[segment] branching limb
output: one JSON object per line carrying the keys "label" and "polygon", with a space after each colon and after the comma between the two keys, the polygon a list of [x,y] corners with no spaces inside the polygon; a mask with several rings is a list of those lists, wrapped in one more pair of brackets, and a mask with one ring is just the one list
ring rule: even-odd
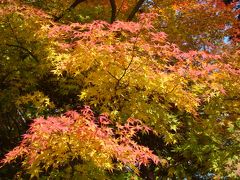
{"label": "branching limb", "polygon": [[12,47],[18,48],[25,51],[26,52],[37,62],[39,62],[39,61],[35,55],[28,49],[22,46],[18,45],[6,44],[7,46]]}
{"label": "branching limb", "polygon": [[[117,86],[119,86],[120,82],[122,79],[126,74],[133,62],[136,48],[137,40],[136,40],[133,45],[132,50],[132,52],[131,59],[126,68],[124,68],[124,71],[121,77],[118,79]],[[137,39],[140,35],[141,31],[139,31],[136,37]]]}

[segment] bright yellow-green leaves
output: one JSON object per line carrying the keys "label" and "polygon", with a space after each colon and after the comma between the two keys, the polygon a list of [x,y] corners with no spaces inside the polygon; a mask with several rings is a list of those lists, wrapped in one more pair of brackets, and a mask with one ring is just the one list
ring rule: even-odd
{"label": "bright yellow-green leaves", "polygon": [[[139,22],[135,23],[129,23],[117,22],[110,25],[104,22],[98,21],[91,24],[73,24],[69,26],[56,26],[50,30],[50,38],[59,42],[59,46],[54,49],[58,50],[65,46],[64,54],[60,52],[53,64],[55,69],[53,72],[61,76],[65,74],[78,79],[80,84],[83,88],[78,92],[80,100],[98,109],[103,112],[108,112],[115,121],[120,121],[130,117],[134,117],[142,120],[153,128],[158,135],[162,136],[166,145],[182,143],[181,147],[174,149],[179,153],[181,152],[185,158],[193,159],[200,163],[207,161],[205,154],[211,152],[211,161],[205,166],[216,172],[221,172],[224,168],[217,165],[224,164],[227,157],[231,155],[226,151],[222,152],[219,158],[216,157],[222,146],[225,146],[224,137],[221,132],[227,130],[221,126],[222,122],[216,125],[216,120],[227,117],[214,105],[215,99],[222,100],[227,94],[225,85],[221,82],[228,82],[228,80],[223,80],[224,77],[228,78],[232,77],[236,78],[239,72],[235,72],[234,66],[227,68],[218,55],[210,54],[203,51],[195,51],[183,52],[174,44],[167,42],[166,34],[162,32],[158,33],[154,27],[154,16],[156,19],[156,14],[149,14],[140,18]],[[180,176],[183,170],[179,166],[176,175]],[[208,109],[208,104],[213,110],[214,117]],[[185,135],[181,134],[183,131],[191,131]],[[65,42],[75,38],[69,43]],[[189,156],[192,152],[197,152],[194,154]],[[199,153],[197,149],[201,149]],[[65,39],[64,43],[61,41]]]}
{"label": "bright yellow-green leaves", "polygon": [[[181,57],[188,56],[179,50],[176,45],[166,42],[166,34],[156,32],[152,26],[152,22],[148,22],[151,16],[145,18],[139,23],[126,23],[118,22],[111,25],[101,22],[96,22],[92,24],[83,25],[74,23],[70,26],[66,26],[54,27],[50,32],[51,37],[59,39],[59,34],[62,33],[62,37],[68,39],[72,36],[81,40],[72,41],[72,44],[60,43],[59,47],[65,46],[71,52],[70,54],[64,53],[52,57],[55,68],[54,73],[61,76],[65,72],[75,78],[82,79],[78,82],[83,85],[83,89],[79,94],[80,99],[93,106],[101,107],[101,111],[106,111],[110,113],[117,111],[119,117],[124,117],[134,116],[154,126],[159,126],[162,124],[168,123],[170,114],[169,109],[173,106],[177,107],[180,111],[185,111],[196,116],[196,110],[199,105],[199,100],[197,92],[188,88],[188,84],[192,81],[183,74],[185,73],[195,77],[196,81],[202,81],[205,90],[209,85],[203,82],[206,81],[206,77],[198,78],[198,74],[194,74],[198,69],[198,73],[202,73],[203,69],[200,68],[195,70],[194,61],[198,61],[198,58],[189,59],[186,64],[192,67],[191,71],[185,67],[185,63]],[[199,56],[207,62],[218,57],[202,53],[197,54],[193,52],[194,56]],[[171,62],[174,65],[174,61],[178,62],[175,66],[170,66]],[[79,30],[85,32],[79,35]],[[176,130],[175,124],[172,128]],[[196,82],[195,87],[199,86]],[[168,129],[170,127],[163,127]]]}
{"label": "bright yellow-green leaves", "polygon": [[55,108],[54,103],[50,101],[49,97],[45,96],[44,95],[44,94],[38,91],[36,91],[32,94],[28,94],[24,96],[21,96],[17,99],[15,103],[18,109],[24,111],[26,112],[24,113],[29,113],[30,118],[32,118],[31,113],[26,111],[30,105],[31,109],[35,109],[36,116],[41,115],[41,113],[50,109],[51,109]]}

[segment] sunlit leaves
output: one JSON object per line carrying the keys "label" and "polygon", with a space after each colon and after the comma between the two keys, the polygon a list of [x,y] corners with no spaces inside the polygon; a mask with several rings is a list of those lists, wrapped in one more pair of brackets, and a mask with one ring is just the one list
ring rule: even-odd
{"label": "sunlit leaves", "polygon": [[[48,117],[47,119],[41,118],[35,119],[30,128],[27,134],[23,135],[23,139],[20,145],[8,153],[2,163],[8,163],[20,156],[23,160],[23,165],[28,171],[31,177],[38,177],[41,172],[47,172],[51,167],[50,173],[57,169],[64,168],[67,172],[67,168],[70,168],[70,172],[80,175],[82,171],[89,171],[93,168],[98,168],[104,170],[112,170],[118,167],[131,166],[136,166],[140,168],[141,164],[146,165],[152,161],[157,164],[160,159],[156,156],[146,147],[138,145],[138,144],[132,140],[138,131],[149,132],[150,129],[140,121],[135,119],[128,119],[127,123],[123,125],[117,124],[117,129],[115,130],[107,125],[112,124],[107,115],[102,114],[97,119],[89,108],[90,107],[85,107],[80,114],[74,111],[70,111],[59,117]],[[117,162],[114,161],[115,158]]]}

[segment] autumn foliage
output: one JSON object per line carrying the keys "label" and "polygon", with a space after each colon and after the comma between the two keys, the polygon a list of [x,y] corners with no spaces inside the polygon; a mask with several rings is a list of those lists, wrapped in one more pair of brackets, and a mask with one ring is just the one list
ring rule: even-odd
{"label": "autumn foliage", "polygon": [[134,178],[158,179],[165,178],[203,178],[208,176],[238,178],[240,174],[239,150],[240,146],[240,85],[239,21],[236,17],[239,11],[237,1],[227,2],[213,0],[149,1],[122,0],[110,1],[14,1],[2,1],[0,35],[1,43],[0,82],[0,121],[2,125],[0,135],[2,142],[2,169],[21,162],[22,167],[17,167],[16,177],[30,178],[84,178],[95,179]]}
{"label": "autumn foliage", "polygon": [[[117,124],[116,130],[108,126],[113,123],[103,114],[96,118],[89,107],[85,107],[80,114],[75,111],[66,112],[62,117],[48,117],[47,119],[41,118],[35,119],[31,125],[27,133],[23,135],[23,139],[20,145],[7,154],[5,160],[4,158],[3,163],[8,163],[20,156],[23,159],[23,163],[31,177],[39,177],[40,174],[45,172],[49,173],[50,177],[58,176],[67,178],[86,178],[100,176],[104,176],[104,170],[112,171],[116,169],[121,170],[125,167],[133,168],[133,170],[137,173],[137,167],[149,164],[151,159],[155,164],[159,164],[159,158],[155,155],[146,147],[138,145],[133,139],[137,132],[141,132],[148,133],[150,129],[142,124],[138,119],[128,119],[125,125]],[[89,173],[94,169],[100,169],[100,171]],[[66,174],[62,174],[61,170],[66,172]],[[69,176],[72,172],[73,176]]]}

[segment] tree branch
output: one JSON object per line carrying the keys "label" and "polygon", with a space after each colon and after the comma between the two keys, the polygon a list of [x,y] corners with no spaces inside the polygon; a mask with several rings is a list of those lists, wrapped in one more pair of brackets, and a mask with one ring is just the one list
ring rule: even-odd
{"label": "tree branch", "polygon": [[146,0],[139,0],[135,6],[130,13],[127,19],[127,21],[131,21],[134,17],[135,15],[139,10],[145,1]]}
{"label": "tree branch", "polygon": [[122,0],[121,4],[118,9],[116,13],[116,19],[121,10],[124,4],[125,0]]}
{"label": "tree branch", "polygon": [[111,8],[112,10],[110,23],[112,24],[116,19],[116,10],[117,12],[116,4],[115,0],[110,0]]}
{"label": "tree branch", "polygon": [[23,50],[29,54],[36,62],[39,62],[36,56],[28,49],[22,46],[18,45],[6,44],[7,46],[12,47],[18,48]]}
{"label": "tree branch", "polygon": [[9,25],[11,31],[13,35],[13,36],[15,39],[18,45],[6,44],[7,46],[12,47],[18,48],[23,50],[29,54],[36,62],[39,62],[37,58],[31,51],[24,47],[23,46],[21,42],[17,36],[14,30],[14,27],[12,27],[11,23],[9,18],[7,18],[8,22],[7,22]]}
{"label": "tree branch", "polygon": [[58,16],[54,18],[54,21],[59,21],[65,14],[73,9],[79,4],[87,0],[75,0],[71,5]]}
{"label": "tree branch", "polygon": [[[120,82],[126,74],[130,67],[133,62],[134,58],[135,51],[137,42],[137,40],[136,40],[133,45],[132,50],[132,54],[131,59],[126,68],[124,68],[124,71],[122,75],[118,80],[116,86],[116,88],[119,86]],[[141,31],[139,31],[136,37],[137,39],[140,35]]]}

